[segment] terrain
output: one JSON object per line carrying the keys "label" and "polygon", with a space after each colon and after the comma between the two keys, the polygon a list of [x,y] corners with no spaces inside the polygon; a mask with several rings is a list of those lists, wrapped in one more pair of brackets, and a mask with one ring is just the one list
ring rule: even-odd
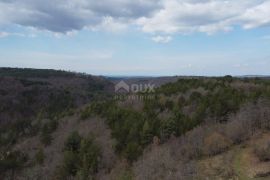
{"label": "terrain", "polygon": [[[153,180],[196,179],[200,180],[213,179],[259,179],[270,179],[270,79],[263,77],[184,77],[178,76],[172,77],[144,78],[117,78],[99,77],[78,73],[50,70],[0,68],[0,179],[80,179]],[[155,92],[138,92],[134,98],[129,98],[132,94],[124,94],[122,99],[115,98],[114,85],[122,79],[128,84],[152,83],[156,85]]]}

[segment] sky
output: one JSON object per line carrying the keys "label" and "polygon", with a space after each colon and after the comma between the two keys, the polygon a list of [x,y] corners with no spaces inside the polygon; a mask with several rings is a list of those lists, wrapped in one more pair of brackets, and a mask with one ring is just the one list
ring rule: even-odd
{"label": "sky", "polygon": [[12,67],[57,69],[87,73],[97,75],[120,76],[155,76],[188,75],[217,76],[229,75],[270,75],[270,0],[97,0],[52,0],[48,1],[40,0],[0,0],[0,67]]}

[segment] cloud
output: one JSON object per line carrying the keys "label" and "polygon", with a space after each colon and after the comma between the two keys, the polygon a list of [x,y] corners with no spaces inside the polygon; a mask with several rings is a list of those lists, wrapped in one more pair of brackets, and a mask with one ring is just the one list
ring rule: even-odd
{"label": "cloud", "polygon": [[[251,9],[256,8],[253,0],[248,1],[242,0],[234,1],[236,0],[185,0],[181,1],[177,0],[163,0],[163,6],[160,10],[149,17],[142,17],[137,20],[137,24],[142,27],[142,31],[153,33],[158,32],[171,34],[174,33],[181,33],[185,34],[195,32],[202,32],[210,34],[214,33],[218,31],[227,31],[232,30],[234,25],[241,25],[245,26],[245,18],[240,16],[248,11],[251,11]],[[262,17],[266,13],[262,12]]]}
{"label": "cloud", "polygon": [[9,33],[5,32],[0,32],[0,38],[3,38],[9,36]]}
{"label": "cloud", "polygon": [[127,29],[128,28],[127,24],[117,21],[111,17],[110,16],[108,17],[104,17],[102,21],[99,25],[92,27],[90,27],[91,30],[98,31],[100,30],[110,32],[121,32]]}
{"label": "cloud", "polygon": [[26,36],[31,37],[32,37],[32,35],[28,35],[21,33],[16,33],[2,32],[0,30],[0,38],[3,38],[11,36],[26,37]]}
{"label": "cloud", "polygon": [[114,32],[121,31],[131,26],[137,26],[144,32],[158,34],[158,33],[171,35],[176,33],[187,34],[197,32],[211,34],[222,31],[229,31],[233,30],[235,26],[239,26],[245,29],[255,28],[263,26],[270,26],[270,0],[190,0],[101,0],[97,1],[81,0],[56,0],[52,1],[36,0],[0,0],[0,25],[20,25],[26,27],[31,27],[56,33],[62,33],[66,34],[71,31],[78,31],[84,28],[95,30],[108,30]]}
{"label": "cloud", "polygon": [[97,1],[79,0],[56,0],[52,1],[34,0],[0,0],[0,23],[4,24],[18,24],[23,26],[34,27],[40,29],[48,30],[54,32],[58,32],[65,33],[74,30],[79,30],[85,27],[94,27],[106,24],[106,20],[104,23],[104,18],[109,17],[109,23],[107,22],[108,26],[111,27],[112,19],[115,25],[119,21],[127,23],[131,20],[144,16],[147,16],[158,7],[157,2],[159,0],[134,0],[130,1],[124,0],[101,0]]}
{"label": "cloud", "polygon": [[156,37],[152,37],[152,39],[154,42],[161,43],[167,43],[171,41],[172,40],[171,36],[154,36]]}
{"label": "cloud", "polygon": [[256,6],[245,11],[239,18],[240,21],[241,19],[244,23],[243,27],[246,29],[257,28],[255,27],[264,26],[269,26],[270,24],[270,1],[266,1]]}

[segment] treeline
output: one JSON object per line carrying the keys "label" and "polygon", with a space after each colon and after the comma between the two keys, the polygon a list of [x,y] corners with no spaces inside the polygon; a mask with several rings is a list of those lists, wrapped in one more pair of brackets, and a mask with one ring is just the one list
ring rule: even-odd
{"label": "treeline", "polygon": [[[144,148],[149,144],[153,142],[154,136],[161,143],[165,142],[172,136],[180,136],[200,125],[210,123],[222,123],[227,122],[230,115],[238,112],[241,106],[249,102],[255,102],[260,98],[270,98],[270,91],[268,85],[264,83],[252,90],[244,90],[234,87],[233,83],[245,83],[250,85],[250,83],[227,76],[222,78],[208,79],[181,79],[175,83],[170,83],[157,89],[154,95],[154,99],[149,99],[144,101],[142,111],[137,111],[131,108],[118,106],[117,101],[113,101],[93,102],[81,112],[81,118],[85,119],[91,116],[100,116],[104,118],[112,131],[112,137],[116,139],[115,151],[127,159],[132,162],[140,156]],[[159,116],[164,113],[168,115],[166,118]],[[187,112],[184,109],[192,109]],[[203,88],[203,92],[198,91]]]}
{"label": "treeline", "polygon": [[0,68],[0,77],[5,77],[9,76],[9,77],[28,78],[40,78],[59,77],[68,77],[83,76],[87,76],[86,74],[80,73],[70,72],[61,70],[45,69],[40,69],[22,68]]}

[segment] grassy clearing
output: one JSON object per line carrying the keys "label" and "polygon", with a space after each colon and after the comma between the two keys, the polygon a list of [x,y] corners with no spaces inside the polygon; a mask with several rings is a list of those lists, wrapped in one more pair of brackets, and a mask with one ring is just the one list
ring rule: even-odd
{"label": "grassy clearing", "polygon": [[238,147],[235,152],[234,157],[233,164],[233,168],[239,180],[269,180],[270,178],[269,176],[265,177],[261,177],[255,178],[255,175],[260,171],[264,171],[266,172],[268,168],[265,171],[264,167],[265,167],[264,163],[254,163],[254,158],[250,148],[244,148]]}
{"label": "grassy clearing", "polygon": [[243,158],[243,152],[244,150],[242,148],[238,147],[235,151],[233,165],[234,170],[239,180],[250,180],[253,178],[248,177],[247,173],[245,167],[246,169],[246,163]]}

